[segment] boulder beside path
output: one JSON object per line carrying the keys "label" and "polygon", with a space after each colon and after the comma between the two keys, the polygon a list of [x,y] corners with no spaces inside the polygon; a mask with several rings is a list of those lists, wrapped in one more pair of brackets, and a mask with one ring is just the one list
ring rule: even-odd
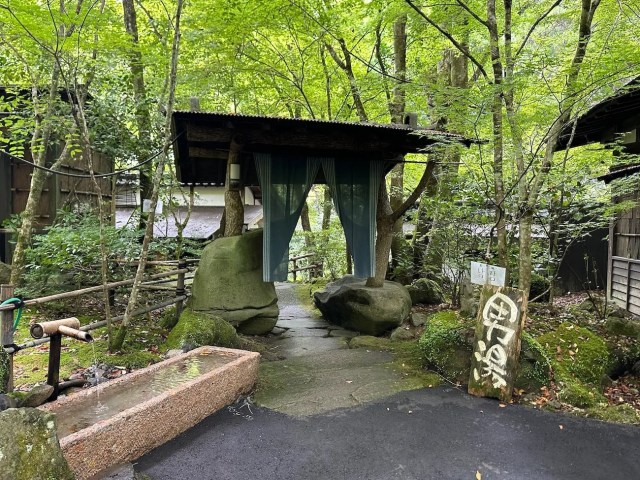
{"label": "boulder beside path", "polygon": [[263,266],[263,257],[262,252],[263,230],[254,230],[238,236],[218,238],[205,247],[193,281],[192,296],[189,307],[195,312],[200,311],[222,318],[234,326],[240,333],[258,335],[269,333],[277,322],[279,311],[275,287],[272,282],[264,282],[262,278]]}
{"label": "boulder beside path", "polygon": [[382,287],[367,287],[364,280],[348,275],[327,285],[326,290],[315,292],[314,297],[315,303],[327,321],[364,334],[378,336],[398,326],[408,319],[411,311],[411,298],[406,288],[397,282],[386,281]]}

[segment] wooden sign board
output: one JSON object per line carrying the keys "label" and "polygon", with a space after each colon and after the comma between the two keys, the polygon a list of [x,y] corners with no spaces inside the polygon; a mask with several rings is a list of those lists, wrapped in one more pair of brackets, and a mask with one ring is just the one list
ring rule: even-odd
{"label": "wooden sign board", "polygon": [[527,301],[520,290],[504,287],[485,286],[481,293],[474,343],[474,351],[471,361],[471,368],[468,392],[477,396],[497,398],[503,401],[507,402],[511,399],[513,387],[516,378],[521,344],[520,339],[526,316]]}

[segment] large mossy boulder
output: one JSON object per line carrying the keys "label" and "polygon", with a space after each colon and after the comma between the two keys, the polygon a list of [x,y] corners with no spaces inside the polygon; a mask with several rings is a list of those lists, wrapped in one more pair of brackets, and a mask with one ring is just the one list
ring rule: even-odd
{"label": "large mossy boulder", "polygon": [[467,383],[469,376],[471,361],[473,338],[474,333],[473,322],[461,322],[455,311],[443,311],[431,315],[427,320],[427,325],[418,343],[423,362],[426,367],[439,373],[448,380],[457,383]]}
{"label": "large mossy boulder", "polygon": [[222,318],[235,326],[240,333],[259,335],[269,333],[276,324],[279,312],[276,291],[272,282],[263,282],[262,230],[255,230],[239,236],[218,238],[205,247],[193,282],[190,308],[195,311],[203,311]]}
{"label": "large mossy boulder", "polygon": [[411,307],[411,299],[405,287],[398,283],[386,281],[383,287],[367,287],[364,280],[348,275],[327,285],[326,290],[314,292],[314,302],[327,321],[364,334],[378,336],[398,326],[409,318]]}
{"label": "large mossy boulder", "polygon": [[207,345],[225,347],[236,347],[240,343],[235,328],[229,323],[219,316],[215,316],[205,312],[196,312],[190,309],[185,309],[182,313],[178,322],[171,331],[166,341],[166,345],[169,350],[174,349],[191,349]]}
{"label": "large mossy boulder", "polygon": [[537,339],[540,344],[546,351],[552,362],[556,378],[562,381],[563,377],[573,377],[584,384],[599,386],[608,368],[610,361],[610,355],[605,341],[596,334],[585,328],[567,322],[562,324],[554,331],[544,334]]}
{"label": "large mossy boulder", "polygon": [[30,408],[10,409],[0,413],[0,480],[71,480],[75,478],[64,457],[60,448],[55,426],[55,418],[53,414]]}

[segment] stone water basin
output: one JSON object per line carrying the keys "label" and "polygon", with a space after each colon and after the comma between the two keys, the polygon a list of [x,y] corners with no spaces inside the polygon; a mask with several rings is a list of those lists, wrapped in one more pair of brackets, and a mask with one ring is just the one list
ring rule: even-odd
{"label": "stone water basin", "polygon": [[57,400],[39,408],[56,414],[60,444],[66,459],[79,480],[87,479],[110,467],[134,460],[178,435],[251,390],[256,382],[260,355],[254,352],[205,346],[177,356],[100,385]]}

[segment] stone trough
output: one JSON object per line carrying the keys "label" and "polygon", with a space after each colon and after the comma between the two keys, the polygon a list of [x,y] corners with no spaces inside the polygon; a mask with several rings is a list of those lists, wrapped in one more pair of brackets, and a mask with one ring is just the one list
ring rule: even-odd
{"label": "stone trough", "polygon": [[256,381],[260,355],[254,352],[206,346],[158,363],[98,386],[57,400],[39,408],[56,414],[60,444],[66,459],[79,480],[87,479],[110,467],[134,460],[178,435],[251,390]]}

